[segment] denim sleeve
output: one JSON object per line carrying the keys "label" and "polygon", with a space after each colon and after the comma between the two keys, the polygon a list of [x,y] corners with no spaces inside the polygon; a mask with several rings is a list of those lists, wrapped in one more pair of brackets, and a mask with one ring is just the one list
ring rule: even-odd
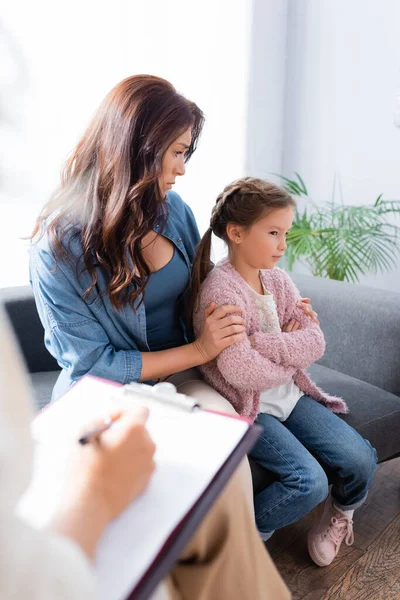
{"label": "denim sleeve", "polygon": [[106,332],[83,297],[83,292],[78,288],[76,278],[65,263],[55,265],[54,259],[50,251],[36,247],[31,249],[30,262],[31,280],[38,310],[45,332],[45,343],[47,348],[56,359],[61,368],[65,369],[72,381],[75,381],[87,373],[122,383],[140,380],[142,368],[141,352],[135,349],[117,350],[111,344]]}

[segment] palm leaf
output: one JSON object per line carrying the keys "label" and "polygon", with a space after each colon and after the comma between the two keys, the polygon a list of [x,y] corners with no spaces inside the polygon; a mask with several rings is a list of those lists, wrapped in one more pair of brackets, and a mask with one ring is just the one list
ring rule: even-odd
{"label": "palm leaf", "polygon": [[[375,273],[391,270],[396,263],[396,258],[400,253],[400,227],[386,221],[387,215],[400,215],[400,200],[383,200],[381,193],[372,205],[352,206],[330,203],[317,206],[313,205],[309,212],[306,207],[301,213],[297,208],[292,228],[288,235],[288,246],[287,257],[289,271],[297,260],[304,259],[314,274],[335,279],[355,282],[359,281],[359,276],[371,272]],[[286,189],[296,195],[309,197],[305,183],[299,174],[295,172],[296,180],[277,175],[285,182]]]}
{"label": "palm leaf", "polygon": [[300,186],[299,186],[302,192],[302,195],[307,196],[309,195],[305,184],[299,173],[295,172],[295,174],[300,184]]}
{"label": "palm leaf", "polygon": [[366,258],[361,252],[357,251],[356,242],[357,238],[355,234],[348,230],[334,230],[322,245],[320,253],[316,256],[317,269],[320,274],[324,274],[333,279],[351,281],[358,281],[357,273],[364,274]]}
{"label": "palm leaf", "polygon": [[376,208],[377,208],[377,213],[380,215],[391,214],[400,215],[400,201],[398,200],[387,200],[383,201],[380,201]]}
{"label": "palm leaf", "polygon": [[291,194],[298,196],[303,196],[308,198],[307,190],[300,176],[296,174],[298,178],[299,182],[290,179],[277,173],[272,173],[281,179],[284,183],[283,187]]}

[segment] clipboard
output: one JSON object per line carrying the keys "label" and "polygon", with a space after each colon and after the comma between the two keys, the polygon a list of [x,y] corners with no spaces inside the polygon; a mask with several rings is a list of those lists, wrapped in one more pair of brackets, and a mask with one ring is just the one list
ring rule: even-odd
{"label": "clipboard", "polygon": [[[124,386],[92,376],[85,376],[58,400],[47,407],[37,416],[32,425],[32,436],[37,446],[33,483],[20,502],[19,513],[34,525],[43,526],[46,522],[46,515],[58,500],[56,470],[58,466],[57,449],[64,450],[63,437],[68,435],[68,424],[87,424],[90,420],[104,416],[102,411],[135,403],[150,407],[148,429],[156,444],[156,470],[148,489],[109,526],[99,543],[95,564],[101,600],[147,600],[174,565],[195,531],[245,455],[252,448],[262,429],[241,417],[201,409],[193,398],[177,393],[172,384],[164,383],[153,386],[135,383]],[[53,482],[49,483],[47,472],[53,472]],[[54,466],[43,467],[46,461],[54,461]],[[177,495],[175,492],[177,481],[182,483]],[[47,480],[39,479],[45,470]],[[179,447],[180,439],[187,447]],[[206,439],[206,447],[199,446]]]}
{"label": "clipboard", "polygon": [[[216,474],[212,481],[187,514],[160,550],[159,554],[128,597],[131,600],[148,600],[160,582],[171,570],[178,560],[181,554],[205,516],[227,484],[230,478],[244,457],[253,447],[261,432],[261,427],[257,425],[252,425],[225,463]],[[223,415],[229,418],[235,418],[230,415]]]}

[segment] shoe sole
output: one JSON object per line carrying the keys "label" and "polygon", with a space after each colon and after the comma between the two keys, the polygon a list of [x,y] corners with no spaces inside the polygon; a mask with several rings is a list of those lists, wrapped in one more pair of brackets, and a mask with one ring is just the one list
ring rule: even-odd
{"label": "shoe sole", "polygon": [[322,567],[328,566],[330,565],[332,561],[331,562],[327,562],[322,559],[317,552],[313,544],[308,540],[308,551],[310,556],[313,561],[317,566]]}

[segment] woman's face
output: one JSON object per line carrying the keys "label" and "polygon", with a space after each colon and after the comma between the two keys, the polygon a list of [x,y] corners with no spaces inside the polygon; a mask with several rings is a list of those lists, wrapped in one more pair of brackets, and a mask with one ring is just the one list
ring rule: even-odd
{"label": "woman's face", "polygon": [[185,132],[176,139],[167,149],[164,154],[162,161],[162,171],[159,180],[159,185],[162,196],[165,197],[167,191],[171,189],[175,182],[177,176],[181,176],[185,174],[185,155],[188,148],[190,147],[192,134],[191,133],[191,128],[188,128]]}

